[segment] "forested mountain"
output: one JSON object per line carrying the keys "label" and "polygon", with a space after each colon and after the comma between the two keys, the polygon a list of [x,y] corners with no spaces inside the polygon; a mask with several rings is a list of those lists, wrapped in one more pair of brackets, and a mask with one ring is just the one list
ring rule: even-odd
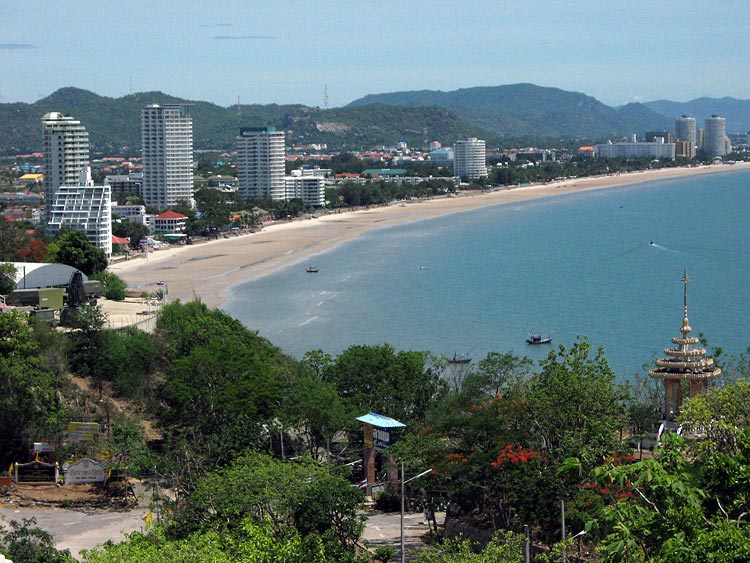
{"label": "forested mountain", "polygon": [[20,103],[0,104],[0,155],[42,150],[42,132],[41,117],[47,112],[56,111],[71,115],[82,122],[88,130],[93,149],[108,152],[116,151],[121,147],[138,147],[140,143],[140,111],[145,105],[155,103],[189,103],[194,127],[194,144],[196,149],[232,149],[240,126],[272,126],[284,128],[291,143],[326,143],[335,148],[367,148],[381,144],[392,144],[402,140],[412,145],[422,146],[426,129],[431,139],[441,139],[450,144],[457,138],[474,135],[493,140],[491,134],[461,120],[449,111],[433,108],[408,109],[388,106],[376,106],[325,110],[298,105],[259,104],[223,107],[208,102],[184,100],[161,92],[144,92],[117,98],[103,97],[88,91],[75,88],[63,88],[49,96],[31,104]]}
{"label": "forested mountain", "polygon": [[660,100],[643,103],[652,110],[672,118],[676,118],[682,115],[688,115],[696,118],[698,127],[703,127],[704,119],[714,114],[719,115],[726,118],[726,128],[728,133],[743,132],[750,130],[750,100],[743,100],[730,97],[716,98],[709,98],[704,97],[685,102],[675,102],[667,100]]}
{"label": "forested mountain", "polygon": [[351,103],[350,108],[375,103],[413,107],[426,106],[443,107],[455,113],[459,117],[502,136],[570,137],[608,138],[614,136],[641,134],[646,130],[673,129],[674,121],[640,104],[630,104],[620,109],[612,108],[585,94],[529,84],[514,84],[501,86],[468,88],[447,92],[426,90],[368,95]]}

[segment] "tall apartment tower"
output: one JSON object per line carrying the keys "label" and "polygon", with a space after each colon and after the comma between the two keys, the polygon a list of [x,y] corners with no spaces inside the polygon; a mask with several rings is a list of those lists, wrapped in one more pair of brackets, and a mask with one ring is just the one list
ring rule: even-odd
{"label": "tall apartment tower", "polygon": [[249,199],[268,197],[274,200],[287,200],[285,177],[285,133],[272,127],[248,127],[240,129],[237,139],[237,157],[239,188],[240,194]]}
{"label": "tall apartment tower", "polygon": [[48,214],[54,201],[56,189],[63,185],[77,185],[81,173],[89,163],[89,135],[85,128],[78,120],[58,112],[51,112],[42,116],[43,130],[45,209]]}
{"label": "tall apartment tower", "polygon": [[456,141],[454,149],[454,176],[467,177],[471,180],[475,180],[484,177],[488,176],[486,165],[486,152],[485,141],[474,138],[468,138],[468,139]]}
{"label": "tall apartment tower", "polygon": [[725,119],[717,115],[713,115],[705,120],[705,134],[704,149],[707,155],[711,157],[727,155],[726,148],[726,123]]}
{"label": "tall apartment tower", "polygon": [[684,143],[685,150],[683,152],[683,156],[690,158],[694,158],[697,146],[697,135],[696,118],[684,115],[676,119],[675,124],[675,139]]}
{"label": "tall apartment tower", "polygon": [[153,104],[141,109],[141,138],[143,170],[142,195],[145,204],[163,210],[185,203],[193,205],[193,128],[192,119],[189,113],[189,104]]}

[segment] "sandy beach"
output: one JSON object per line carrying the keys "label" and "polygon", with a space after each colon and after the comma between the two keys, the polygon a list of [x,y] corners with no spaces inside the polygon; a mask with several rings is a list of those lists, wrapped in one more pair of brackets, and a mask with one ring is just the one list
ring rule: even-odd
{"label": "sandy beach", "polygon": [[135,258],[111,265],[108,270],[122,277],[131,288],[155,288],[156,281],[167,282],[169,300],[179,299],[183,301],[199,299],[211,307],[219,307],[226,301],[228,290],[235,285],[264,276],[284,267],[298,263],[304,267],[311,256],[327,251],[370,230],[500,204],[663,179],[750,169],[750,163],[740,163],[733,165],[718,165],[690,168],[674,168],[610,176],[573,179],[552,183],[481,192],[463,192],[456,196],[415,201],[353,212],[332,213],[318,218],[268,225],[260,232],[188,246],[174,246],[148,254],[147,258]]}

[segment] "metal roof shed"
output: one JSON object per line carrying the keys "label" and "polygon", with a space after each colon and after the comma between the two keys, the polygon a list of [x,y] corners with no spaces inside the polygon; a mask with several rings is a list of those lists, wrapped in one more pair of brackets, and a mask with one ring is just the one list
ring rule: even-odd
{"label": "metal roof shed", "polygon": [[[68,285],[76,272],[81,272],[78,269],[64,264],[43,263],[14,262],[13,265],[16,269],[16,289],[29,289],[45,287]],[[81,273],[84,282],[88,280],[87,276]]]}

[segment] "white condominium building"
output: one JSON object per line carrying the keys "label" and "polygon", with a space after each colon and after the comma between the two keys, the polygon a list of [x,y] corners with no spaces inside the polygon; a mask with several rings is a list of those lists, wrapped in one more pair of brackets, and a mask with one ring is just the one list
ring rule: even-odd
{"label": "white condominium building", "polygon": [[304,203],[312,206],[321,207],[325,207],[325,180],[323,176],[305,175],[303,171],[297,170],[293,170],[291,176],[286,176],[285,181],[286,199],[302,199]]}
{"label": "white condominium building", "polygon": [[468,139],[456,141],[454,148],[454,175],[460,177],[465,177],[474,180],[488,176],[486,164],[486,154],[485,141],[474,138],[468,138]]}
{"label": "white condominium building", "polygon": [[91,178],[91,169],[87,167],[81,172],[79,182],[75,185],[65,185],[59,186],[55,193],[54,201],[49,212],[47,225],[49,233],[56,234],[65,229],[83,232],[90,243],[104,251],[108,258],[112,253],[112,238],[111,193],[109,185],[95,186]]}
{"label": "white condominium building", "polygon": [[240,133],[237,137],[237,157],[239,188],[239,193],[246,198],[253,199],[268,197],[273,200],[287,200],[285,178],[285,133],[272,127],[248,127],[240,129]]}
{"label": "white condominium building", "polygon": [[143,170],[141,193],[145,204],[162,210],[181,204],[193,205],[193,128],[192,119],[189,114],[189,104],[154,104],[141,109],[141,138]]}
{"label": "white condominium building", "polygon": [[601,144],[595,145],[594,154],[595,158],[650,158],[675,160],[676,150],[675,143],[665,143],[662,139],[652,142],[621,142]]}
{"label": "white condominium building", "polygon": [[76,119],[58,112],[49,112],[42,117],[43,135],[45,207],[48,211],[54,200],[55,192],[59,186],[76,184],[82,171],[89,163],[89,136],[84,126]]}
{"label": "white condominium building", "polygon": [[705,120],[705,127],[704,150],[709,157],[720,156],[724,156],[727,152],[726,123],[726,119],[717,115],[713,115]]}

